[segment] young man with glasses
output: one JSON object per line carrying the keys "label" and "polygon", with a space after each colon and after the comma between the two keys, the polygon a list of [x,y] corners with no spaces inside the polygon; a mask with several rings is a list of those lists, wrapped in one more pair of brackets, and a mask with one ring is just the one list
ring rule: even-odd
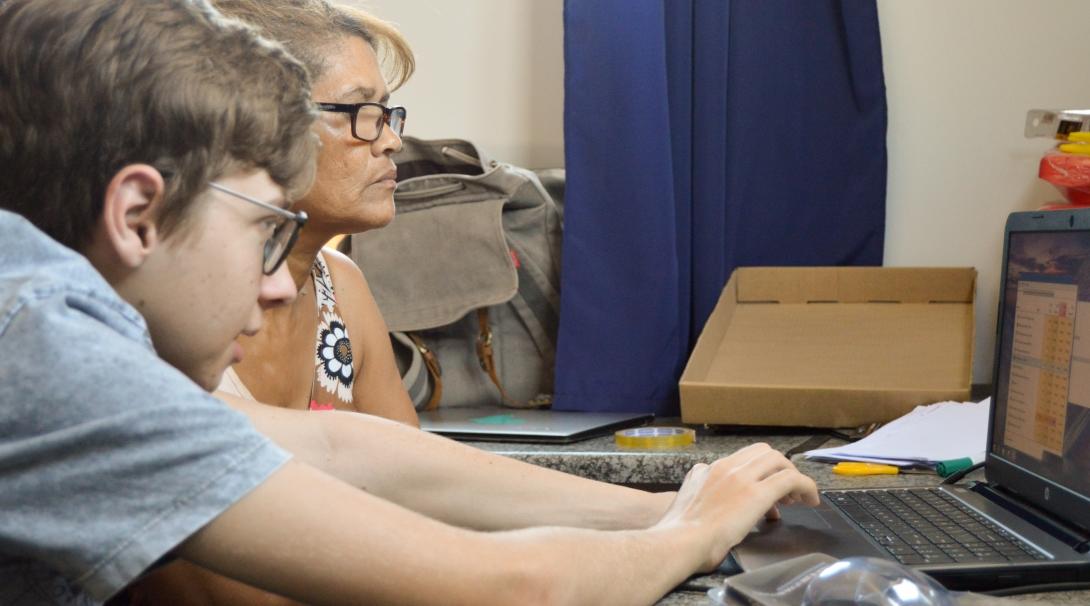
{"label": "young man with glasses", "polygon": [[312,181],[316,142],[310,132],[315,115],[304,68],[281,49],[200,3],[163,0],[21,0],[0,3],[0,292],[0,562],[0,601],[3,605],[101,602],[281,470],[288,455],[253,430],[248,421],[209,396],[227,366],[243,356],[237,339],[261,328],[263,309],[292,300],[296,289],[281,264],[306,216],[285,209]]}
{"label": "young man with glasses", "polygon": [[[263,308],[284,304],[295,295],[283,261],[302,217],[283,208],[310,184],[314,146],[309,130],[315,117],[303,69],[282,50],[195,0],[8,0],[0,5],[0,257],[0,517],[0,604],[103,602],[156,564],[181,557],[238,580],[311,603],[649,603],[696,570],[710,570],[761,515],[783,499],[817,500],[813,484],[767,446],[754,446],[692,471],[668,510],[645,529],[610,532],[553,527],[491,532],[471,531],[524,527],[526,519],[565,521],[562,502],[518,478],[521,473],[547,479],[556,477],[397,424],[349,414],[317,415],[257,406],[246,411],[261,429],[302,453],[297,462],[207,392],[242,353],[236,338],[260,329]],[[419,486],[396,469],[405,452],[432,457],[436,482]],[[454,466],[461,481],[498,472],[513,481],[486,494],[441,484]],[[375,437],[372,460],[343,460],[337,441]],[[362,491],[307,465],[307,461],[364,482]],[[504,510],[511,502],[522,503],[530,512]],[[600,511],[605,527],[616,509]]]}

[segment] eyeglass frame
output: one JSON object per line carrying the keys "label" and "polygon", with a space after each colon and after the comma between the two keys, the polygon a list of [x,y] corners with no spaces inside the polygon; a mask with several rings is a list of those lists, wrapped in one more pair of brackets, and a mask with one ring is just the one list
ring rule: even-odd
{"label": "eyeglass frame", "polygon": [[[306,211],[291,211],[269,203],[258,200],[214,182],[209,182],[208,185],[213,189],[253,204],[272,212],[286,220],[274,227],[273,234],[266,240],[263,255],[262,271],[264,275],[271,275],[275,273],[287,258],[297,239],[300,231],[306,224],[308,217]],[[271,268],[265,268],[268,264],[269,243],[274,241],[282,227],[292,223],[296,225],[282,251]]]}
{"label": "eyeglass frame", "polygon": [[[315,104],[319,111],[347,114],[351,116],[351,134],[355,139],[370,143],[379,139],[382,135],[384,127],[389,125],[394,111],[400,111],[401,115],[400,121],[401,127],[395,133],[399,138],[402,134],[407,117],[407,109],[403,106],[396,106],[388,107],[380,103],[372,102],[350,103],[333,103],[319,102]],[[371,139],[365,139],[357,134],[357,123],[359,112],[364,106],[372,106],[380,108],[383,112],[382,119],[375,137]]]}

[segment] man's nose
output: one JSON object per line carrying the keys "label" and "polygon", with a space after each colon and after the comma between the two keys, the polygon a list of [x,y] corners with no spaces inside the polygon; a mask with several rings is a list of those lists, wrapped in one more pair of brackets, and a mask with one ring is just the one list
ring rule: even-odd
{"label": "man's nose", "polygon": [[264,309],[282,306],[292,302],[297,294],[296,286],[288,269],[288,265],[285,261],[272,275],[263,275],[259,297],[259,304]]}

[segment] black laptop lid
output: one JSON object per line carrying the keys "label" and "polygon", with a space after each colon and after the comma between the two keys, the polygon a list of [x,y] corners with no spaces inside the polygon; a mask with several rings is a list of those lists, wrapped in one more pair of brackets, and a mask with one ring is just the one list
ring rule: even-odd
{"label": "black laptop lid", "polygon": [[1013,213],[1007,222],[997,323],[997,339],[992,412],[986,469],[987,481],[1013,492],[1062,519],[1090,530],[1090,209],[1084,210]]}

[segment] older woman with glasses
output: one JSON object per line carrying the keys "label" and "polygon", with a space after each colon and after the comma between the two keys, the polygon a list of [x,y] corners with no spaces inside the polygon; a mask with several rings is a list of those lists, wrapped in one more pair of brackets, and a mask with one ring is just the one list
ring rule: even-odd
{"label": "older woman with glasses", "polygon": [[[265,36],[280,41],[307,66],[313,81],[313,94],[320,117],[315,129],[322,142],[315,185],[295,206],[310,217],[286,263],[300,290],[293,304],[266,313],[264,331],[244,343],[246,357],[228,373],[221,391],[280,407],[367,412],[415,425],[419,422],[398,373],[384,322],[361,272],[347,257],[323,247],[332,237],[385,226],[394,216],[393,192],[396,185],[396,167],[389,157],[399,149],[407,110],[388,106],[389,91],[404,82],[412,71],[413,57],[403,39],[389,25],[357,9],[331,5],[321,0],[304,1],[218,0],[215,5],[226,15],[254,25]],[[390,57],[394,79],[390,87],[380,70],[379,51]]]}
{"label": "older woman with glasses", "polygon": [[[335,409],[370,413],[414,425],[420,424],[398,372],[384,321],[360,270],[349,258],[325,246],[333,237],[381,227],[393,220],[396,168],[390,156],[400,149],[406,108],[388,106],[389,92],[404,83],[414,70],[414,58],[405,40],[390,25],[356,8],[328,4],[325,0],[213,0],[222,13],[255,26],[264,36],[280,42],[307,67],[312,79],[312,93],[320,116],[314,128],[321,141],[315,185],[294,207],[299,212],[284,220],[268,244],[292,249],[285,260],[281,254],[270,255],[286,262],[300,293],[293,303],[265,312],[263,331],[244,340],[245,357],[226,374],[219,392],[282,407],[320,411]],[[280,604],[288,601],[185,563],[175,563],[151,574],[129,593],[131,602],[155,604]],[[389,67],[389,82],[380,68],[380,52]],[[297,237],[294,248],[286,241]],[[297,230],[305,220],[307,229]]]}

